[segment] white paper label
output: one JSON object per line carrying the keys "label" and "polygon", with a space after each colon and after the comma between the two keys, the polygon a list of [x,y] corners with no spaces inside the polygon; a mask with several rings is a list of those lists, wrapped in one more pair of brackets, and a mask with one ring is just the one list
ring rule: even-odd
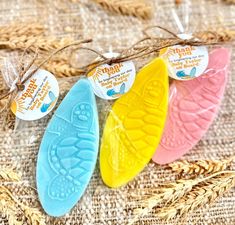
{"label": "white paper label", "polygon": [[[98,67],[88,74],[88,78],[90,81],[92,85],[94,92],[97,96],[101,98],[110,100],[111,99],[116,99],[120,97],[129,91],[133,84],[135,79],[136,72],[134,63],[131,61],[125,61],[127,62],[115,63],[111,65],[105,64]],[[109,53],[104,55],[107,57],[114,57],[118,55],[117,53]]]}
{"label": "white paper label", "polygon": [[12,112],[20,119],[28,121],[36,120],[41,118],[48,114],[54,107],[57,101],[59,94],[59,88],[58,83],[55,77],[50,72],[43,70],[39,69],[30,79],[25,82],[25,87],[23,91],[19,91],[16,97],[12,103],[11,108]]}
{"label": "white paper label", "polygon": [[[163,59],[164,58],[168,65],[169,72],[169,76],[175,79],[180,80],[187,80],[195,78],[203,74],[206,69],[208,65],[209,60],[208,51],[207,47],[203,46],[185,46],[177,45],[175,46],[169,47],[164,49],[160,51],[160,55]],[[184,37],[186,36],[181,36]]]}

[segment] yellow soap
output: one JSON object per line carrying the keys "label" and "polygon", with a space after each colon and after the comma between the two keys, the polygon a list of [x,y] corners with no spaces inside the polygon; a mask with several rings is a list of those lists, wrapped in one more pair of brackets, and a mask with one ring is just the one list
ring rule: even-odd
{"label": "yellow soap", "polygon": [[105,124],[101,145],[100,154],[100,166],[102,179],[107,186],[115,188],[125,184],[139,174],[150,160],[156,150],[163,132],[167,112],[168,100],[168,78],[167,67],[165,63],[162,59],[158,58],[152,61],[140,70],[133,86],[130,91],[115,102]]}

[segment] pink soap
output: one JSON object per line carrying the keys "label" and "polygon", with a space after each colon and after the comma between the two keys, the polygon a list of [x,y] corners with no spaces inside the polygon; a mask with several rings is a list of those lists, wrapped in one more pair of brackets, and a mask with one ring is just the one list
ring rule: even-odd
{"label": "pink soap", "polygon": [[230,57],[230,50],[223,48],[219,48],[210,52],[208,67],[204,75],[189,81],[174,81],[170,88],[170,96],[168,114],[164,132],[160,143],[153,157],[153,161],[159,164],[167,164],[179,158],[195,146],[206,132],[216,116],[221,101],[223,96],[227,80],[228,68]]}

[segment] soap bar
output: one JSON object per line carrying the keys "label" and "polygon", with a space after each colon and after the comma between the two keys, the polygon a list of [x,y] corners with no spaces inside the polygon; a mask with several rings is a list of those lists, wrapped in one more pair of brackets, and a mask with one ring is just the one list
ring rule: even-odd
{"label": "soap bar", "polygon": [[216,116],[221,101],[223,96],[227,80],[228,66],[230,59],[230,50],[223,48],[219,48],[212,51],[209,56],[209,63],[204,75],[189,81],[174,81],[170,88],[170,94],[169,109],[164,134],[153,158],[154,161],[159,164],[167,164],[181,157],[196,145],[206,132]]}
{"label": "soap bar", "polygon": [[82,79],[77,82],[69,92],[62,102],[49,123],[42,140],[38,156],[37,165],[37,188],[40,201],[46,213],[52,216],[58,217],[63,215],[70,211],[72,207],[76,204],[83,194],[91,178],[97,160],[99,140],[99,133],[98,116],[95,97],[92,91],[92,88],[88,80]]}
{"label": "soap bar", "polygon": [[124,185],[131,180],[142,171],[145,166],[151,159],[160,141],[164,126],[167,112],[168,96],[168,76],[166,64],[162,59],[157,58],[141,69],[131,90],[115,102],[105,124],[100,151],[100,166],[102,179],[107,186],[114,188]]}

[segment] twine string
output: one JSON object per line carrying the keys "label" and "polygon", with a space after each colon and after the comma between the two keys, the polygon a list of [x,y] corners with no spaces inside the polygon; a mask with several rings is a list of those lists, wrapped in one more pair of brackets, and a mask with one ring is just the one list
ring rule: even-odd
{"label": "twine string", "polygon": [[155,25],[151,26],[146,27],[143,31],[143,34],[147,37],[151,38],[155,38],[154,37],[148,34],[148,31],[153,29],[156,28],[157,28],[164,31],[169,34],[173,36],[174,38],[179,39],[180,39],[178,35],[168,29],[161,26]]}
{"label": "twine string", "polygon": [[[134,60],[140,58],[146,57],[153,53],[160,51],[162,49],[176,45],[189,45],[194,46],[211,45],[218,44],[219,40],[218,36],[215,32],[207,31],[215,37],[210,40],[198,40],[194,38],[187,39],[183,39],[178,36],[173,32],[166,28],[159,26],[149,26],[142,31],[145,37],[138,41],[129,48],[121,52],[118,56],[114,57],[108,58],[98,51],[94,49],[86,47],[78,47],[71,51],[70,60],[74,54],[79,50],[83,49],[95,53],[99,58],[99,59],[84,66],[80,67],[76,67],[71,61],[69,62],[74,68],[87,71],[84,73],[87,75],[93,70],[102,64],[106,64],[111,65],[115,63],[119,63],[130,60]],[[87,39],[87,40],[76,42],[66,45],[52,53],[44,60],[34,69],[25,77],[26,72],[30,69],[35,62],[38,56],[37,50],[32,60],[27,67],[23,69],[15,86],[18,91],[22,91],[24,88],[24,83],[33,76],[33,74],[52,58],[53,56],[66,49],[72,46],[76,46],[84,43],[88,43],[92,41],[91,39]],[[164,31],[172,36],[172,38],[164,38],[151,36],[148,31],[155,28],[157,28]],[[7,97],[15,91],[14,89],[0,96],[0,100],[1,100]],[[26,53],[30,46],[24,50],[23,57]],[[148,42],[146,46],[141,46],[146,42]],[[24,64],[21,62],[22,66]]]}
{"label": "twine string", "polygon": [[[28,65],[24,68],[23,58],[21,61],[21,65],[23,65],[19,67],[22,69],[22,70],[20,74],[19,75],[19,79],[17,83],[16,82],[16,87],[18,91],[23,91],[24,89],[25,88],[23,78],[24,80],[24,74],[25,76],[26,72],[30,70],[30,69],[33,65],[38,56],[38,51],[36,51],[33,58]],[[24,51],[23,54],[22,59],[23,57],[26,53],[28,51]],[[30,48],[29,46],[28,50]],[[13,89],[12,91],[14,91]]]}
{"label": "twine string", "polygon": [[[183,46],[187,45],[192,46],[202,46],[215,45],[223,43],[215,32],[208,31],[207,34],[209,33],[212,34],[212,38],[208,39],[202,39],[200,40],[194,37],[188,39],[184,39],[180,37],[176,34],[168,29],[160,26],[150,26],[142,30],[144,37],[135,43],[130,47],[124,50],[117,56],[109,58],[105,56],[100,52],[92,48],[81,46],[81,44],[90,43],[93,39],[87,39],[82,41],[78,41],[64,46],[54,51],[35,68],[30,71],[35,62],[38,57],[38,52],[36,51],[33,58],[28,65],[24,69],[23,59],[28,49],[26,48],[22,56],[21,64],[23,65],[19,78],[13,89],[4,94],[0,95],[0,100],[1,100],[9,96],[12,98],[18,91],[24,90],[24,86],[25,82],[31,78],[36,72],[54,56],[60,52],[68,48],[74,46],[78,46],[70,52],[69,63],[72,67],[79,70],[84,72],[86,77],[92,71],[101,65],[106,64],[111,65],[115,63],[119,63],[131,60],[135,60],[139,58],[144,58],[165,48],[177,45],[181,45]],[[84,50],[95,53],[99,58],[86,65],[81,67],[74,65],[71,59],[73,59],[73,55],[77,53],[78,50]],[[167,38],[150,35],[149,31],[155,28],[162,30],[172,36]]]}
{"label": "twine string", "polygon": [[[86,70],[85,74],[86,76],[92,71],[101,65],[106,64],[111,65],[115,63],[119,63],[140,58],[144,58],[165,48],[177,45],[187,46],[185,45],[194,46],[203,46],[214,45],[223,43],[219,41],[218,35],[214,32],[208,31],[213,37],[209,40],[200,40],[194,37],[188,39],[184,39],[180,37],[176,34],[166,28],[159,26],[150,26],[143,30],[143,33],[145,37],[138,41],[130,47],[122,51],[118,56],[109,58],[106,57],[100,52],[91,48],[84,47],[76,49],[70,54],[72,55],[77,53],[77,50],[83,49],[95,53],[98,57],[98,59],[82,67],[78,67],[72,63],[70,64],[75,68],[81,70]],[[152,29],[157,28],[164,31],[173,37],[168,38],[158,37],[152,36],[147,32]]]}
{"label": "twine string", "polygon": [[[4,94],[0,96],[0,100],[4,99],[9,96],[13,94],[15,92],[24,90],[24,86],[25,82],[31,78],[40,68],[44,65],[54,56],[60,52],[64,50],[73,46],[77,46],[84,43],[88,43],[92,41],[92,39],[85,39],[87,40],[77,41],[72,43],[64,46],[58,49],[53,52],[46,58],[36,67],[30,71],[28,75],[26,77],[26,74],[31,68],[34,64],[36,60],[38,57],[38,52],[36,51],[33,58],[27,66],[27,67],[24,68],[19,75],[19,79],[15,86],[17,86],[16,87]],[[23,55],[25,55],[26,51],[24,51]]]}

